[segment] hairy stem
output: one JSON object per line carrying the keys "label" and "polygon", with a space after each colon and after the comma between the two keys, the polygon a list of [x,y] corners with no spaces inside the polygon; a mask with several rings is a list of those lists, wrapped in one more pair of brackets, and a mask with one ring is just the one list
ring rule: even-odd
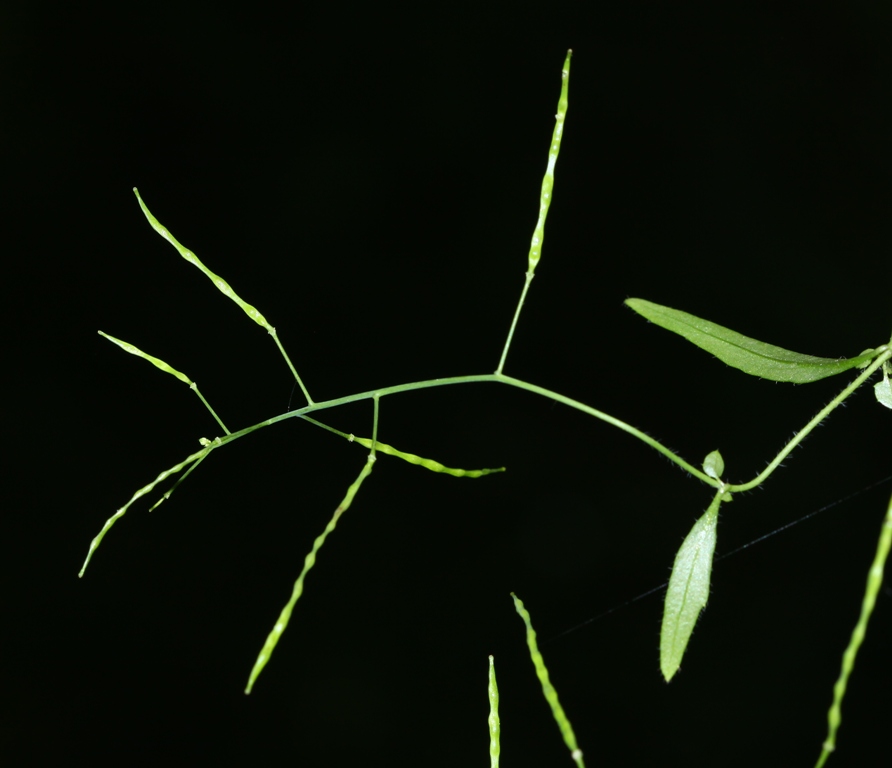
{"label": "hairy stem", "polygon": [[787,444],[769,464],[766,469],[749,482],[737,485],[729,485],[727,489],[731,493],[749,490],[759,485],[773,473],[794,448],[798,446],[831,412],[840,405],[874,373],[884,362],[892,357],[892,351],[887,350],[882,353],[855,379],[832,400]]}

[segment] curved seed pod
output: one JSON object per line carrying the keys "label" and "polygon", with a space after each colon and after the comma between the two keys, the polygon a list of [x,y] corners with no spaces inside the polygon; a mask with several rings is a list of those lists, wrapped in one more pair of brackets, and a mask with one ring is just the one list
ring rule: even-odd
{"label": "curved seed pod", "polygon": [[220,292],[232,300],[254,321],[272,333],[274,330],[259,311],[253,306],[242,300],[225,280],[208,269],[193,252],[180,244],[173,236],[168,229],[159,222],[149,210],[139,194],[138,190],[134,186],[133,191],[145,216],[155,231],[175,247],[183,258],[194,265],[211,280]]}
{"label": "curved seed pod", "polygon": [[144,352],[135,346],[107,334],[99,330],[99,334],[117,345],[129,353],[142,358],[148,361],[161,370],[175,376],[177,378],[188,385],[196,394],[217,422],[223,429],[226,434],[230,434],[228,429],[199,390],[197,384],[182,373],[173,368],[165,362]]}
{"label": "curved seed pod", "polygon": [[549,150],[547,168],[542,180],[540,199],[540,206],[538,220],[532,237],[529,258],[528,272],[532,277],[541,255],[541,249],[544,238],[544,230],[547,214],[550,206],[554,184],[554,170],[559,155],[563,131],[568,105],[568,90],[572,50],[568,50],[562,72],[562,85],[557,112],[555,116],[556,123],[551,144]]}
{"label": "curved seed pod", "polygon": [[837,731],[841,724],[841,708],[851,673],[852,674],[860,647],[866,635],[868,624],[882,586],[884,569],[892,546],[892,499],[890,499],[882,526],[876,552],[868,574],[860,615],[843,656],[840,674],[834,687],[834,695],[832,704],[828,712],[828,733],[822,748],[822,753],[815,768],[821,768],[835,748]]}
{"label": "curved seed pod", "polygon": [[531,618],[522,601],[512,591],[511,596],[514,602],[516,611],[525,623],[528,648],[540,682],[544,696],[551,708],[553,717],[559,728],[566,745],[570,751],[572,758],[580,768],[584,768],[583,755],[577,744],[576,738],[572,726],[559,701],[557,693],[550,681],[548,671],[541,653],[538,648],[537,641],[537,636],[531,622]]}
{"label": "curved seed pod", "polygon": [[97,333],[117,345],[125,351],[136,356],[143,358],[161,370],[173,375],[180,380],[193,388],[195,387],[194,382],[189,379],[186,375],[174,369],[165,362],[144,352],[135,346],[129,343],[116,338],[99,330]]}
{"label": "curved seed pod", "polygon": [[151,491],[160,483],[170,476],[179,472],[192,463],[203,460],[220,442],[210,442],[199,451],[189,456],[183,461],[160,473],[152,482],[135,492],[129,501],[112,516],[107,520],[101,530],[91,542],[85,561],[79,573],[79,578],[83,576],[92,557],[104,537],[117,520],[123,516],[134,502]]}
{"label": "curved seed pod", "polygon": [[254,306],[242,300],[234,291],[227,281],[207,268],[192,251],[181,245],[173,236],[168,229],[159,222],[148,209],[139,194],[138,189],[134,186],[133,191],[144,214],[150,224],[156,232],[173,245],[183,258],[195,266],[212,281],[219,291],[236,303],[246,314],[251,319],[266,330],[272,337],[285,361],[309,404],[313,403],[312,399],[278,337],[276,330]]}
{"label": "curved seed pod", "polygon": [[[472,470],[455,469],[447,467],[437,461],[401,451],[381,442],[376,442],[376,450],[381,453],[391,455],[404,460],[412,464],[420,465],[434,472],[447,474],[458,477],[467,477],[474,478],[505,471],[505,467],[488,469]],[[372,440],[367,438],[354,437],[353,441],[367,448],[371,448]]]}
{"label": "curved seed pod", "polygon": [[499,700],[499,695],[494,666],[494,658],[491,654],[489,657],[489,674],[488,695],[490,703],[490,713],[488,718],[488,722],[490,737],[490,746],[491,768],[499,768],[500,746],[500,721],[498,712]]}
{"label": "curved seed pod", "polygon": [[303,568],[294,585],[291,597],[281,611],[278,619],[269,634],[251,670],[245,693],[250,694],[257,679],[269,660],[278,642],[288,625],[294,608],[303,591],[304,581],[308,573],[315,564],[317,555],[329,534],[333,532],[341,516],[350,506],[363,481],[370,475],[375,458],[370,455],[358,477],[348,489],[344,498],[336,509],[324,531],[315,539],[310,553],[306,555]]}

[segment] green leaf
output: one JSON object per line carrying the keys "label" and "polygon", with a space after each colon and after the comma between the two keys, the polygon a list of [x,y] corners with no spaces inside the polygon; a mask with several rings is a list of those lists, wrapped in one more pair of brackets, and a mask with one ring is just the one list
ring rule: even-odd
{"label": "green leaf", "polygon": [[709,596],[711,571],[716,538],[716,524],[723,493],[719,491],[705,513],[695,524],[685,539],[676,556],[666,595],[662,623],[660,643],[660,661],[662,674],[668,683],[675,674],[679,667],[700,612],[705,607]]}
{"label": "green leaf", "polygon": [[724,472],[724,463],[723,458],[717,449],[708,454],[704,460],[703,465],[704,472],[710,477],[719,480]]}
{"label": "green leaf", "polygon": [[892,409],[892,388],[886,367],[887,363],[883,365],[883,380],[874,385],[875,396],[878,402],[888,408]]}
{"label": "green leaf", "polygon": [[797,383],[807,383],[838,374],[855,367],[860,367],[877,355],[876,350],[871,350],[852,358],[844,359],[814,357],[794,352],[750,338],[724,327],[681,311],[656,304],[645,300],[632,298],[626,300],[625,304],[653,323],[682,336],[694,344],[711,353],[730,366],[749,374],[770,380]]}

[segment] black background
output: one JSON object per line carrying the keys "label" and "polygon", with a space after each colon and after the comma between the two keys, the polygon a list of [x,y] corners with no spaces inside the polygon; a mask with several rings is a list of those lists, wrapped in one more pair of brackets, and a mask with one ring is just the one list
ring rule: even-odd
{"label": "black background", "polygon": [[[91,538],[134,491],[220,431],[188,388],[98,337],[101,328],[187,372],[233,430],[287,410],[294,382],[270,339],[148,227],[130,190],[136,185],[159,220],[272,321],[316,401],[419,379],[494,371],[523,279],[566,49],[573,47],[570,105],[543,254],[505,372],[583,401],[644,429],[695,464],[719,447],[732,482],[749,480],[851,376],[798,387],[748,378],[623,308],[630,295],[677,307],[786,348],[823,356],[852,355],[888,340],[892,183],[892,13],[883,3],[811,4],[558,4],[328,5],[122,4],[114,10],[35,3],[0,10],[5,344],[1,760],[8,765],[264,765],[486,765],[487,655],[495,654],[501,692],[503,766],[571,765],[536,680],[509,592],[517,591],[531,611],[551,674],[590,766],[811,766],[818,755],[839,660],[854,624],[890,487],[878,487],[715,566],[712,595],[678,677],[667,686],[658,669],[660,593],[557,639],[565,631],[665,581],[680,540],[711,499],[711,491],[624,433],[542,397],[492,384],[426,390],[382,399],[380,440],[466,469],[506,465],[507,473],[476,480],[439,476],[384,456],[322,551],[283,639],[250,698],[242,693],[249,670],[313,542],[365,461],[364,450],[291,419],[217,452],[155,513],[140,501],[109,533],[82,581],[76,577]],[[763,487],[723,508],[718,555],[889,475],[889,416],[866,387],[809,439]],[[875,765],[887,748],[892,607],[884,591],[846,699],[836,766]],[[372,409],[367,401],[322,416],[344,431],[369,435]]]}

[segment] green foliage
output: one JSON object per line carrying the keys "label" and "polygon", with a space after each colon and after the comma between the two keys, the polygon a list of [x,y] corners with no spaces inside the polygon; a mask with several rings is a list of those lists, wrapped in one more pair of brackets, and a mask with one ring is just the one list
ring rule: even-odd
{"label": "green foliage", "polygon": [[780,382],[807,383],[838,374],[868,362],[876,356],[875,350],[869,350],[849,359],[819,358],[794,352],[750,338],[719,325],[684,312],[633,297],[624,303],[655,324],[680,335],[699,347],[713,354],[728,365],[755,376]]}
{"label": "green foliage", "polygon": [[888,364],[883,364],[883,379],[874,385],[875,396],[878,402],[888,408],[892,409],[892,385],[889,378]]}
{"label": "green foliage", "polygon": [[719,451],[715,450],[708,454],[703,463],[703,469],[706,474],[713,479],[720,480],[724,470],[724,461]]}
{"label": "green foliage", "polygon": [[715,547],[718,512],[724,490],[719,490],[705,513],[695,524],[685,539],[675,558],[666,594],[662,622],[660,644],[660,663],[662,674],[668,683],[678,670],[700,612],[705,607],[709,597],[712,566]]}
{"label": "green foliage", "polygon": [[[250,674],[245,693],[250,692],[282,637],[321,548],[369,476],[378,455],[391,456],[447,476],[479,478],[505,468],[472,470],[450,469],[439,462],[377,442],[379,403],[383,397],[421,389],[486,381],[514,387],[560,402],[629,434],[655,450],[712,489],[713,499],[678,549],[666,595],[660,643],[660,667],[667,682],[678,672],[698,618],[708,601],[720,506],[736,493],[757,487],[767,479],[799,443],[863,384],[882,368],[883,378],[874,388],[877,401],[892,409],[892,385],[889,378],[892,352],[888,343],[847,359],[822,358],[805,355],[762,342],[689,314],[640,299],[630,299],[625,303],[651,322],[676,333],[735,368],[752,375],[781,382],[807,383],[858,368],[862,371],[788,442],[760,474],[746,483],[727,483],[723,457],[716,449],[706,456],[701,470],[642,431],[587,404],[503,373],[506,357],[544,244],[545,220],[553,197],[554,177],[567,111],[571,51],[567,53],[562,72],[562,82],[554,132],[541,189],[539,215],[532,239],[523,289],[495,372],[412,382],[315,403],[272,327],[254,306],[243,301],[224,279],[210,270],[154,217],[134,188],[140,206],[152,228],[175,247],[181,256],[205,274],[221,292],[243,310],[248,317],[269,332],[306,398],[307,405],[230,433],[190,379],[160,359],[147,354],[135,346],[100,332],[105,338],[191,386],[224,432],[215,438],[199,438],[202,448],[156,476],[108,519],[90,545],[81,576],[104,537],[133,504],[173,475],[181,475],[156,503],[156,507],[212,453],[243,437],[291,418],[299,418],[369,449],[367,460],[335,510],[326,528],[315,540],[288,600],[268,635]],[[828,717],[828,735],[818,762],[820,768],[833,749],[841,717],[841,703],[882,582],[883,571],[892,543],[892,506],[890,502],[874,561],[870,569],[860,617],[845,655]],[[520,600],[514,597],[516,609],[526,623],[528,648],[544,693],[573,759],[582,767],[582,755],[571,727],[551,685],[528,614]],[[360,438],[336,430],[311,417],[316,412],[364,400],[373,401],[372,438]],[[489,719],[491,766],[498,766],[500,729],[494,665],[490,656]]]}

